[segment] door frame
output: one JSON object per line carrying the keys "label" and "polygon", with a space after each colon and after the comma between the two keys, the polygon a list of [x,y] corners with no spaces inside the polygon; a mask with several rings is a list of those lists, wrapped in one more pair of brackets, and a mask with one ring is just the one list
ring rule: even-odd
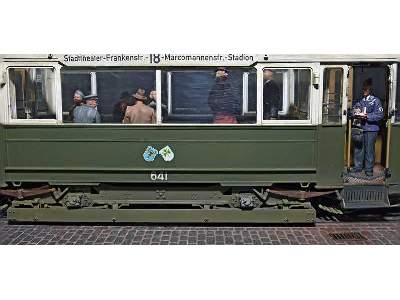
{"label": "door frame", "polygon": [[322,124],[322,120],[323,116],[322,114],[324,95],[324,72],[326,69],[333,68],[341,68],[343,71],[342,94],[342,111],[341,109],[342,117],[342,121],[341,125],[345,127],[347,123],[348,107],[348,100],[349,96],[348,92],[349,78],[349,72],[351,67],[348,65],[340,65],[336,64],[338,65],[321,65],[320,68],[320,98],[319,105],[320,103],[319,112],[320,110],[319,119],[319,124]]}

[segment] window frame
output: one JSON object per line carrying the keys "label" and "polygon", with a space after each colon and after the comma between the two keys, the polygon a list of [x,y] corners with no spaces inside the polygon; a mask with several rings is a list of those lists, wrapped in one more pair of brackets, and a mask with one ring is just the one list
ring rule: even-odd
{"label": "window frame", "polygon": [[390,78],[389,83],[390,84],[389,91],[389,112],[395,112],[392,116],[391,119],[391,123],[394,124],[400,124],[400,118],[396,119],[396,109],[400,109],[396,106],[397,97],[397,93],[400,93],[400,89],[398,92],[397,88],[398,70],[398,64],[400,63],[394,63],[390,65],[389,64],[390,71],[389,69],[390,75],[389,73]]}
{"label": "window frame", "polygon": [[[28,62],[30,63],[22,62],[12,62],[14,63],[5,66],[5,70],[6,74],[5,76],[6,82],[6,103],[7,107],[5,110],[5,119],[7,124],[14,125],[41,124],[57,125],[62,124],[62,107],[61,90],[61,86],[60,65],[56,62]],[[11,92],[10,73],[10,69],[54,69],[54,78],[53,87],[54,95],[55,99],[54,100],[56,115],[56,119],[12,119],[12,105]]]}
{"label": "window frame", "polygon": [[[346,65],[338,65],[320,65],[320,83],[321,81],[320,90],[320,99],[319,103],[320,103],[319,111],[320,111],[318,123],[324,126],[342,126],[347,124],[348,106],[348,87],[349,83],[348,76],[350,70],[350,66]],[[342,89],[342,107],[341,111],[342,115],[342,122],[335,124],[323,124],[323,115],[322,110],[323,112],[324,96],[324,75],[326,69],[339,69],[339,68],[343,70]]]}
{"label": "window frame", "polygon": [[[64,67],[64,70],[61,68],[60,74],[65,72],[66,73],[79,73],[86,74],[90,76],[91,84],[90,82],[91,90],[91,94],[97,94],[98,84],[97,77],[97,73],[107,71],[107,72],[130,71],[142,71],[146,69],[146,66],[136,66],[132,67],[128,66],[122,67],[124,68],[119,67],[99,66],[96,70],[90,67],[84,66],[77,67],[79,68]],[[119,126],[130,127],[134,126],[143,127],[156,126],[161,125],[159,122],[159,116],[162,113],[160,104],[161,102],[161,69],[152,68],[148,69],[155,73],[155,80],[157,96],[156,101],[156,123],[146,124],[136,124],[114,123],[92,123],[88,124],[82,123],[64,122],[60,123],[65,126],[79,126],[77,127],[86,126]],[[63,110],[62,105],[62,92],[61,88],[60,88],[61,98],[60,96],[61,106],[61,110]],[[61,79],[60,75],[60,87],[62,87]],[[160,112],[158,112],[158,107],[160,106]]]}
{"label": "window frame", "polygon": [[[261,63],[256,65],[257,71],[257,124],[264,126],[290,126],[311,125],[315,126],[319,124],[319,117],[320,113],[318,108],[319,106],[319,91],[320,79],[319,71],[320,63]],[[311,73],[310,84],[309,110],[310,118],[307,120],[263,120],[263,84],[264,86],[263,72],[264,68],[273,69],[310,69]]]}
{"label": "window frame", "polygon": [[[253,126],[286,126],[317,125],[322,118],[322,112],[319,108],[322,103],[320,100],[318,88],[315,87],[319,85],[319,71],[320,63],[256,63],[253,67],[255,68],[257,76],[257,114],[255,123],[237,124],[219,124],[209,123],[211,124],[181,123],[162,123],[162,96],[161,92],[162,88],[162,74],[163,68],[154,68],[156,75],[156,85],[157,97],[156,101],[157,105],[156,110],[156,123],[152,124],[129,124],[111,123],[85,124],[63,123],[61,76],[61,69],[66,66],[63,66],[57,62],[49,62],[14,62],[11,64],[5,64],[6,74],[6,80],[7,108],[5,111],[6,116],[5,119],[7,124],[20,124],[24,125],[29,124],[39,124],[70,126],[84,126],[88,127],[99,126],[120,126],[127,127],[131,126],[135,127],[172,126],[178,127],[193,126],[203,127],[206,126],[242,126],[246,127]],[[262,71],[264,68],[289,69],[311,69],[310,100],[310,120],[263,120],[263,82]],[[56,119],[11,119],[11,107],[9,85],[9,68],[54,68],[54,91],[56,110]],[[141,66],[135,66],[134,68],[126,67],[133,70],[141,68]],[[92,68],[88,68],[89,73]]]}

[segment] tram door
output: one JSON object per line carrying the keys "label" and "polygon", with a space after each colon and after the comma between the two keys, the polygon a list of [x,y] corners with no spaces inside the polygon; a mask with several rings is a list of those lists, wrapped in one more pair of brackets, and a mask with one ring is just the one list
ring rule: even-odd
{"label": "tram door", "polygon": [[390,176],[387,180],[388,183],[393,184],[400,184],[400,115],[400,73],[398,69],[399,67],[397,63],[390,65],[389,90],[389,103],[388,107],[390,119],[388,119],[387,128],[387,149],[388,149],[386,162],[386,166],[389,170]]}
{"label": "tram door", "polygon": [[348,92],[347,91],[349,84],[348,75],[351,67],[344,65],[321,65],[320,72],[320,100],[322,112],[319,129],[319,168],[318,172],[320,172],[323,179],[320,183],[321,186],[334,184],[338,186],[342,185],[342,174],[344,167],[343,163],[346,158],[346,137],[347,115]]}

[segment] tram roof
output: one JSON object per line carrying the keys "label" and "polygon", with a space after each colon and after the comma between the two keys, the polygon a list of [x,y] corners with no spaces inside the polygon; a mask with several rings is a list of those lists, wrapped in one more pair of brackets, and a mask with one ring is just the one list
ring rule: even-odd
{"label": "tram roof", "polygon": [[58,62],[67,66],[215,66],[219,65],[232,66],[250,66],[257,63],[298,63],[302,62],[341,63],[387,62],[393,62],[400,61],[400,54],[31,54],[0,54],[0,60],[6,62]]}

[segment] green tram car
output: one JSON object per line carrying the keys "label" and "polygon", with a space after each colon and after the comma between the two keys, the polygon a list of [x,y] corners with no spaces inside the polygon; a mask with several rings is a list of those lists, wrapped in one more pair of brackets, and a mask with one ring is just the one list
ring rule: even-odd
{"label": "green tram car", "polygon": [[[141,222],[296,223],[314,223],[318,206],[337,211],[397,206],[400,180],[400,114],[395,112],[400,100],[398,67],[400,55],[178,55],[160,54],[138,55],[63,55],[0,55],[0,192],[3,209],[7,209],[8,220],[20,222]],[[372,81],[374,95],[381,99],[385,112],[376,144],[374,177],[355,176],[349,171],[353,163],[352,120],[347,116],[353,101],[362,97],[361,92],[364,80]],[[231,91],[240,107],[235,123],[216,122],[208,100],[210,90],[215,81],[216,66],[228,68]],[[156,121],[151,124],[124,124],[121,120],[121,102],[131,105],[131,96],[139,89],[156,92],[153,104]],[[99,96],[97,109],[101,117],[101,123],[82,124],[73,122],[73,97],[76,90]],[[265,69],[271,70],[279,90],[279,109],[277,118],[268,118],[263,101]]]}

